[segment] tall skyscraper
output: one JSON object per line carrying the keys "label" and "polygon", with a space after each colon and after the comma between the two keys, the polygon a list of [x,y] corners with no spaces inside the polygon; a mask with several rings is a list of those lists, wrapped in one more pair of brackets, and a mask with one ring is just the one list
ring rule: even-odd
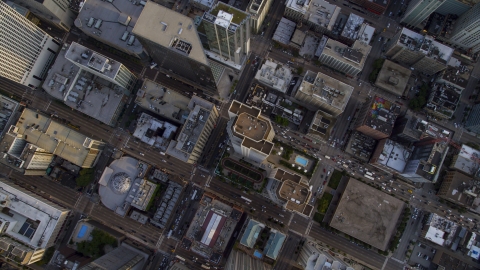
{"label": "tall skyscraper", "polygon": [[206,40],[203,44],[206,49],[238,65],[242,65],[243,64],[250,49],[250,34],[251,30],[250,23],[250,16],[249,14],[221,2],[219,2],[203,15],[202,22],[199,28],[199,31]]}
{"label": "tall skyscraper", "polygon": [[465,128],[468,130],[477,134],[480,134],[480,104],[477,104],[473,106],[471,111],[470,112],[466,122],[465,123]]}
{"label": "tall skyscraper", "polygon": [[456,46],[464,49],[473,53],[480,51],[480,2],[460,17],[456,22],[449,41]]}
{"label": "tall skyscraper", "polygon": [[155,63],[157,64],[161,71],[175,78],[200,89],[207,92],[216,93],[217,89],[215,80],[195,26],[194,21],[190,18],[151,1],[148,1],[138,19],[132,32],[135,36],[142,44]]}
{"label": "tall skyscraper", "polygon": [[70,1],[71,0],[13,0],[14,3],[18,4],[27,8],[31,12],[39,18],[54,24],[58,27],[66,31],[69,31],[75,19],[75,14],[69,9]]}
{"label": "tall skyscraper", "polygon": [[412,0],[409,4],[407,8],[401,21],[408,26],[413,28],[417,27],[435,11],[439,7],[446,1],[444,0]]}
{"label": "tall skyscraper", "polygon": [[0,75],[11,80],[33,88],[38,87],[47,73],[48,68],[60,46],[61,45],[25,17],[18,13],[8,5],[2,1],[0,5]]}

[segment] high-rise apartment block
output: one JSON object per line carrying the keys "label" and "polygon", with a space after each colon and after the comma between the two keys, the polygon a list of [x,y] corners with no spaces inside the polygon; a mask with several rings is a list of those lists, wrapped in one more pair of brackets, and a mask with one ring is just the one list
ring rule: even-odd
{"label": "high-rise apartment block", "polygon": [[400,62],[428,75],[432,75],[446,69],[448,62],[453,54],[453,49],[436,41],[431,36],[425,36],[403,27],[402,31],[399,31],[390,41],[387,45],[386,56],[396,61]]}
{"label": "high-rise apartment block", "polygon": [[455,47],[459,47],[467,51],[472,53],[476,53],[480,51],[480,3],[478,3],[468,11],[459,18],[455,23],[449,42],[453,44]]}
{"label": "high-rise apartment block", "polygon": [[91,1],[85,1],[75,21],[75,26],[88,36],[123,52],[141,59],[146,59],[148,56],[144,51],[142,46],[132,33],[134,26],[144,7],[142,1],[115,0],[114,6],[110,1],[93,0]]}
{"label": "high-rise apartment block", "polygon": [[5,179],[0,179],[0,230],[4,236],[0,237],[0,248],[2,255],[14,260],[23,265],[28,265],[41,260],[46,249],[54,245],[68,215],[68,210]]}
{"label": "high-rise apartment block", "polygon": [[355,76],[362,71],[367,57],[372,47],[362,41],[356,40],[352,47],[351,47],[332,39],[328,39],[325,35],[321,40],[318,48],[316,54],[319,54],[319,60],[322,64],[330,67],[346,75],[351,77]]}
{"label": "high-rise apartment block", "polygon": [[60,47],[60,44],[30,21],[4,2],[0,0],[0,14],[1,18],[0,25],[0,31],[1,35],[0,42],[0,76],[7,78],[15,82],[34,88],[39,86],[46,75],[49,67]]}
{"label": "high-rise apartment block", "polygon": [[43,0],[39,1],[29,0],[13,0],[13,2],[27,8],[31,12],[39,18],[54,24],[65,31],[70,31],[72,25],[75,19],[75,14],[69,9],[70,5],[70,0]]}
{"label": "high-rise apartment block", "polygon": [[222,58],[233,62],[237,65],[241,65],[246,61],[246,57],[250,49],[250,34],[251,30],[250,23],[250,18],[249,14],[221,2],[220,2],[213,6],[211,10],[203,14],[202,22],[198,29],[205,41],[203,43],[206,49],[218,55]]}
{"label": "high-rise apartment block", "polygon": [[273,0],[251,0],[248,6],[246,11],[250,14],[250,24],[254,33],[258,34],[262,28],[262,25],[272,4]]}
{"label": "high-rise apartment block", "polygon": [[334,116],[337,116],[343,112],[353,92],[353,87],[335,79],[325,74],[319,72],[315,73],[308,70],[301,84],[294,95],[295,99],[296,99],[306,106],[314,110],[322,110],[327,112]]}
{"label": "high-rise apartment block", "polygon": [[190,18],[172,10],[148,0],[132,31],[136,38],[140,40],[145,49],[161,70],[170,76],[202,90],[213,94],[217,92],[217,88],[215,80],[195,26],[194,21]]}
{"label": "high-rise apartment block", "polygon": [[213,103],[207,101],[195,96],[193,96],[188,105],[190,112],[186,120],[180,133],[175,140],[172,140],[169,145],[167,150],[167,154],[180,160],[187,163],[196,163],[201,155],[210,135],[216,124],[216,122],[219,116],[219,112]]}
{"label": "high-rise apartment block", "polygon": [[465,123],[465,128],[469,131],[473,132],[477,134],[480,134],[480,103],[475,105],[474,105],[469,113],[467,120]]}
{"label": "high-rise apartment block", "polygon": [[234,151],[251,160],[261,164],[270,154],[274,145],[272,141],[275,135],[273,127],[269,119],[263,116],[260,108],[252,107],[249,106],[234,100],[231,104],[228,112],[230,119],[227,125],[227,132],[230,138]]}
{"label": "high-rise apartment block", "polygon": [[107,253],[101,257],[78,269],[83,270],[102,270],[133,269],[141,269],[145,264],[147,260],[148,255],[133,247],[126,244],[122,244],[122,245]]}

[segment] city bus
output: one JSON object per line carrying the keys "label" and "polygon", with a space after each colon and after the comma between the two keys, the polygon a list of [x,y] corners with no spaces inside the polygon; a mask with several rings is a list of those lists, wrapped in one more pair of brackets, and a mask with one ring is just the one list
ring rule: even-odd
{"label": "city bus", "polygon": [[246,201],[247,204],[250,204],[252,201],[249,199],[243,196],[241,196],[242,199]]}
{"label": "city bus", "polygon": [[185,262],[186,261],[185,258],[182,257],[178,255],[176,255],[175,258],[179,259],[181,261]]}
{"label": "city bus", "polygon": [[373,181],[375,179],[373,177],[366,174],[365,173],[364,177]]}

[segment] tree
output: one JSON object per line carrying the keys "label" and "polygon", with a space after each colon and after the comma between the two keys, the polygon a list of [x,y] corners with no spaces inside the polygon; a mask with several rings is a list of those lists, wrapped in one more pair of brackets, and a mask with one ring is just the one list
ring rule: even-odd
{"label": "tree", "polygon": [[79,173],[79,175],[76,180],[76,183],[78,187],[85,187],[87,186],[93,181],[94,177],[94,169],[92,168],[88,168],[90,169],[81,169]]}
{"label": "tree", "polygon": [[103,231],[96,229],[94,229],[91,234],[91,241],[83,241],[77,244],[77,251],[85,255],[93,258],[97,258],[104,255],[104,246],[109,245],[116,247],[117,243],[116,239],[110,235]]}
{"label": "tree", "polygon": [[279,124],[280,125],[284,126],[288,126],[289,122],[288,119],[282,117],[278,115],[275,118],[275,122]]}

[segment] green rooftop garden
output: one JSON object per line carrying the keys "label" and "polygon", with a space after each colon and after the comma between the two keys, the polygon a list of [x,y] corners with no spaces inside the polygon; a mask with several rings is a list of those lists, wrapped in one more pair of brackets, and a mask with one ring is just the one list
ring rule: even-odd
{"label": "green rooftop garden", "polygon": [[213,9],[211,10],[210,14],[217,16],[220,10],[221,10],[228,13],[233,15],[232,23],[239,25],[247,16],[247,14],[235,8],[220,2],[219,2],[217,6]]}

